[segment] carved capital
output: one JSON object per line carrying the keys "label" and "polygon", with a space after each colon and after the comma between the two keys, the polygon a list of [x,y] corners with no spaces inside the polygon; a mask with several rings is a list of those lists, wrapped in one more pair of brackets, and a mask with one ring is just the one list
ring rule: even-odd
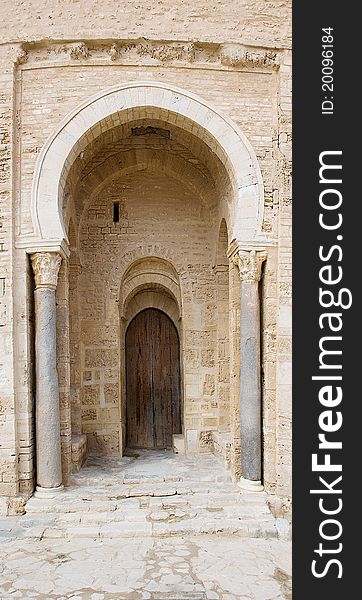
{"label": "carved capital", "polygon": [[240,277],[243,282],[257,282],[261,280],[262,267],[263,263],[266,259],[267,255],[265,251],[255,250],[245,250],[239,249],[231,256],[231,260],[238,268]]}
{"label": "carved capital", "polygon": [[31,261],[34,273],[36,288],[47,288],[52,290],[56,289],[60,265],[62,260],[60,254],[53,252],[40,252],[31,254]]}

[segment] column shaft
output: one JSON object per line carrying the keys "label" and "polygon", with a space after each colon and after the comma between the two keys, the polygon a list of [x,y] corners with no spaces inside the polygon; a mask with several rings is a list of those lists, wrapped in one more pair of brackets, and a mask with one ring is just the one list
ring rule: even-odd
{"label": "column shaft", "polygon": [[253,481],[261,481],[261,395],[260,372],[260,314],[258,281],[241,282],[240,332],[240,417],[241,439],[241,464],[243,478]]}
{"label": "column shaft", "polygon": [[55,292],[61,259],[60,255],[54,252],[40,252],[31,255],[31,259],[35,277],[36,288],[34,293],[35,299],[35,351],[36,385],[35,411],[36,417],[36,457],[37,479],[37,491],[50,492],[62,489],[62,476],[61,453],[59,396],[58,377],[56,366],[56,307]]}
{"label": "column shaft", "polygon": [[55,291],[45,288],[37,288],[35,293],[36,332],[35,341],[36,371],[36,441],[37,463],[37,484],[43,488],[52,488],[60,486],[62,482],[61,453],[60,442],[60,423],[58,378],[56,368],[56,314]]}
{"label": "column shaft", "polygon": [[254,489],[262,489],[261,483],[262,469],[261,390],[260,334],[260,308],[259,283],[262,272],[262,265],[266,258],[266,252],[260,249],[240,248],[235,241],[231,244],[229,255],[232,261],[238,268],[241,281],[240,288],[240,432],[241,458],[241,469],[242,477],[239,483],[244,487],[250,486]]}

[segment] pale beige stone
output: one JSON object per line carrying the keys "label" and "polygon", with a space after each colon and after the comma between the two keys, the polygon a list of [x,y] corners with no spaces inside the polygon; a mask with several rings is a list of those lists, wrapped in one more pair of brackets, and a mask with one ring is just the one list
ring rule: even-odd
{"label": "pale beige stone", "polygon": [[[89,444],[104,453],[123,452],[126,434],[125,425],[124,335],[128,323],[144,307],[160,308],[174,321],[180,336],[183,385],[183,416],[185,452],[214,452],[222,456],[236,480],[241,476],[240,391],[240,279],[225,255],[234,238],[251,252],[265,248],[267,256],[260,285],[261,308],[264,482],[266,490],[284,498],[290,496],[291,409],[290,368],[291,338],[291,207],[290,170],[291,99],[290,2],[228,1],[210,11],[209,3],[199,0],[193,5],[166,1],[161,9],[136,7],[135,2],[101,5],[65,2],[51,11],[28,0],[5,9],[0,57],[2,100],[0,140],[1,147],[2,227],[0,231],[1,298],[0,448],[0,496],[30,495],[35,487],[34,332],[33,277],[27,254],[46,253],[63,256],[56,292],[56,325],[62,467],[62,478],[65,484],[84,458],[84,444],[77,445],[75,436],[87,435]],[[112,205],[120,201],[120,223],[112,223]],[[194,19],[195,9],[202,19]]]}

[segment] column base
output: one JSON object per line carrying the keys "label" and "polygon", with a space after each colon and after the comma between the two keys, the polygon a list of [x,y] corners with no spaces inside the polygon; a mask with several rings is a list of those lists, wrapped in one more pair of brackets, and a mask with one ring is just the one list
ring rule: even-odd
{"label": "column base", "polygon": [[34,494],[34,497],[38,498],[49,499],[55,497],[56,495],[64,490],[64,486],[62,483],[61,485],[56,487],[50,488],[46,488],[39,486],[37,486]]}
{"label": "column base", "polygon": [[260,480],[258,481],[251,480],[241,477],[238,483],[238,485],[241,489],[252,492],[259,492],[264,490],[264,486],[262,484]]}

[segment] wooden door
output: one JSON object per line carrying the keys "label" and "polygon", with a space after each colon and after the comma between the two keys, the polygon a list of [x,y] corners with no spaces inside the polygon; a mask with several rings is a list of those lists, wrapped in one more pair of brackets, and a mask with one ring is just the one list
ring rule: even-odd
{"label": "wooden door", "polygon": [[126,383],[127,405],[127,447],[132,448],[172,448],[172,433],[181,433],[181,400],[180,377],[179,342],[177,330],[167,315],[159,310],[150,308],[142,311],[131,321],[126,333]]}

